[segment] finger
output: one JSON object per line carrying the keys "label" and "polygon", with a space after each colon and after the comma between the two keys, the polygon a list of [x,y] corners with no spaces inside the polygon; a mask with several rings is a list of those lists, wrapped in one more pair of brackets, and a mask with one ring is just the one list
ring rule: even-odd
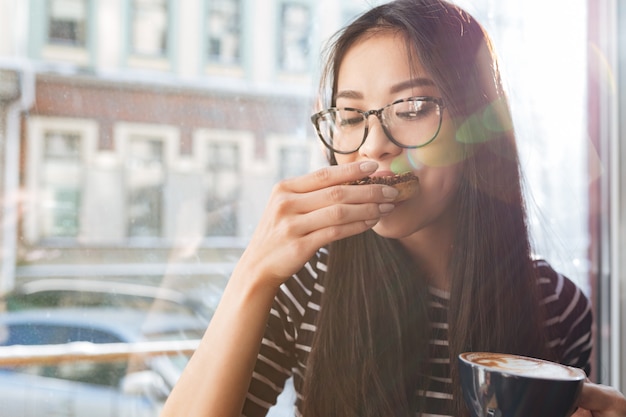
{"label": "finger", "polygon": [[355,205],[345,204],[333,205],[317,210],[302,214],[292,223],[290,231],[293,236],[305,236],[313,234],[317,231],[323,231],[320,236],[329,236],[321,243],[324,245],[332,241],[364,231],[376,224],[380,218],[391,212],[395,206],[390,203],[377,204],[377,203]]}
{"label": "finger", "polygon": [[570,417],[593,417],[592,413],[588,410],[582,408],[578,408]]}
{"label": "finger", "polygon": [[371,228],[378,222],[375,220],[361,221],[339,225],[335,225],[315,230],[307,236],[310,240],[313,246],[318,247],[322,247],[332,242],[355,235],[362,233]]}
{"label": "finger", "polygon": [[390,203],[394,201],[400,192],[393,187],[379,184],[363,185],[358,186],[342,185],[333,186],[329,187],[309,193],[294,195],[294,210],[299,213],[304,213],[327,208],[337,205],[341,205],[350,204],[355,205],[371,203]]}
{"label": "finger", "polygon": [[305,220],[320,226],[319,228],[329,227],[364,221],[376,221],[393,210],[395,206],[390,203],[377,204],[375,203],[369,203],[367,204],[343,204],[330,206],[307,214]]}
{"label": "finger", "polygon": [[325,167],[311,173],[295,178],[287,179],[282,182],[283,186],[292,191],[298,193],[304,193],[360,179],[373,173],[378,167],[377,163],[373,161],[362,161],[357,162]]}
{"label": "finger", "polygon": [[586,382],[583,386],[581,393],[578,400],[578,406],[591,411],[618,410],[624,414],[614,414],[617,415],[626,415],[626,400],[622,394],[613,387]]}

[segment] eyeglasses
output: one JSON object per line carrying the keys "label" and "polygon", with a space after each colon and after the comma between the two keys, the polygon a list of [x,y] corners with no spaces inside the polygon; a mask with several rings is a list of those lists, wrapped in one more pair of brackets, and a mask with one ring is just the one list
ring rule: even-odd
{"label": "eyeglasses", "polygon": [[445,106],[441,98],[425,97],[414,97],[398,100],[380,109],[365,111],[349,107],[339,108],[333,107],[314,114],[311,118],[319,137],[327,148],[334,152],[341,154],[347,154],[355,152],[363,145],[367,137],[369,128],[369,116],[374,115],[378,118],[387,137],[396,145],[403,148],[419,148],[431,143],[437,136],[441,127],[443,110]]}

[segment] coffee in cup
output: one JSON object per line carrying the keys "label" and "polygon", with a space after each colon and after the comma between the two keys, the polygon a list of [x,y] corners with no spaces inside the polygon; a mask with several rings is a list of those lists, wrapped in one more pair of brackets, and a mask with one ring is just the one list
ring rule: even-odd
{"label": "coffee in cup", "polygon": [[523,356],[499,353],[479,352],[467,352],[459,355],[459,371],[464,399],[473,417],[568,417],[575,411],[575,402],[586,376],[583,370],[552,362]]}

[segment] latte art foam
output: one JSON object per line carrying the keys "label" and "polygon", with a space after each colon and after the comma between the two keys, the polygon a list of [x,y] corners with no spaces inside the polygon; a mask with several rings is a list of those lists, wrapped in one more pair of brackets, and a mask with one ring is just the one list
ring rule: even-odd
{"label": "latte art foam", "polygon": [[582,370],[565,366],[551,362],[542,360],[514,355],[477,352],[472,353],[466,353],[461,355],[465,360],[493,371],[545,379],[575,380],[584,378],[585,374]]}

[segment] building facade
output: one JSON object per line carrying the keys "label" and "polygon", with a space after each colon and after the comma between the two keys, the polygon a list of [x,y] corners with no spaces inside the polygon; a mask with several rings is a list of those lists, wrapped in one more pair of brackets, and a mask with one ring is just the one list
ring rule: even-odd
{"label": "building facade", "polygon": [[[4,229],[5,242],[14,242],[14,253],[4,255],[3,288],[10,288],[16,280],[52,276],[148,274],[159,277],[166,273],[227,275],[252,232],[274,183],[283,178],[300,175],[326,162],[308,121],[313,109],[323,40],[367,5],[363,1],[255,0],[30,0],[22,2],[5,0],[0,2],[0,68],[6,68],[3,114],[4,190],[16,196],[5,204],[4,222],[15,226]],[[19,103],[17,112],[9,113],[9,103]],[[18,158],[6,157],[7,149]]]}

